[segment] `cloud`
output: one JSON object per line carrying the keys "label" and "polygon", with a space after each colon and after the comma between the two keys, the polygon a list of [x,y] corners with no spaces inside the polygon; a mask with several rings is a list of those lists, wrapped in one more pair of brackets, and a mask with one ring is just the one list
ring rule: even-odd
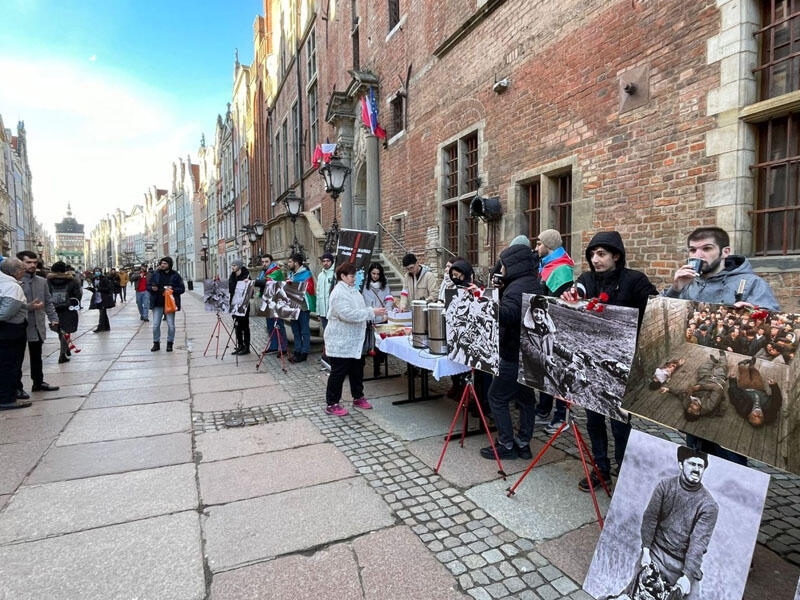
{"label": "cloud", "polygon": [[151,185],[166,186],[171,162],[196,151],[202,127],[196,120],[186,116],[186,111],[175,98],[143,83],[102,67],[96,62],[77,63],[54,60],[0,57],[0,71],[5,82],[14,82],[14,86],[0,86],[0,109],[5,125],[16,132],[16,121],[24,120],[28,138],[28,153],[33,177],[34,213],[49,229],[64,216],[68,200],[76,218],[87,226],[87,234],[98,220],[118,207],[127,210],[143,200],[143,194]]}

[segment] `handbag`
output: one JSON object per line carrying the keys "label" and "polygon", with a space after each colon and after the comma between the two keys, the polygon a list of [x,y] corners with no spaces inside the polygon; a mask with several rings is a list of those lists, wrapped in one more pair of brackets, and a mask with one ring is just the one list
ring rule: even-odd
{"label": "handbag", "polygon": [[171,314],[177,312],[177,306],[173,294],[173,290],[168,288],[164,290],[164,312],[167,314]]}
{"label": "handbag", "polygon": [[375,351],[374,327],[372,322],[367,322],[365,335],[364,342],[362,349],[362,356],[373,355]]}

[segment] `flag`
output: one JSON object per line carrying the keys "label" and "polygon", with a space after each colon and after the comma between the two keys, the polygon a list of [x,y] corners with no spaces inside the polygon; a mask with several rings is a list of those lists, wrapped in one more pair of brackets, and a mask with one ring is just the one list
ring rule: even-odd
{"label": "flag", "polygon": [[333,143],[316,144],[316,145],[312,160],[314,168],[319,168],[320,164],[330,162],[331,156],[336,151],[337,144]]}
{"label": "flag", "polygon": [[371,133],[380,139],[386,140],[386,132],[378,123],[378,111],[375,97],[374,88],[370,87],[368,94],[362,97],[362,122],[370,129]]}

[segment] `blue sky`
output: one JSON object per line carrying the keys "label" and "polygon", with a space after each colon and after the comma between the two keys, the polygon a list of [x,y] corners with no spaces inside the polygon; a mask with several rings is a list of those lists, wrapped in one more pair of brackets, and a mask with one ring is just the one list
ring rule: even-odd
{"label": "blue sky", "polygon": [[217,114],[224,112],[231,97],[235,49],[243,65],[251,63],[253,52],[252,26],[257,14],[263,14],[263,0],[205,0],[201,2],[177,0],[2,0],[3,31],[0,37],[0,112],[5,126],[15,134],[18,119],[25,122],[33,181],[34,213],[49,231],[63,217],[69,200],[75,217],[90,230],[99,219],[117,207],[127,210],[142,199],[149,186],[168,187],[171,162],[190,155],[194,161],[202,132],[212,139]]}

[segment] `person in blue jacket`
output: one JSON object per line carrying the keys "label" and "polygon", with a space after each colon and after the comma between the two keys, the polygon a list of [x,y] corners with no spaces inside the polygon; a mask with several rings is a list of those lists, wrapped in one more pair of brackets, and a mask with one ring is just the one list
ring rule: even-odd
{"label": "person in blue jacket", "polygon": [[169,256],[165,256],[159,262],[158,268],[151,276],[148,282],[148,289],[150,293],[150,305],[152,312],[153,328],[153,341],[152,352],[160,351],[161,325],[162,318],[166,317],[168,330],[167,335],[167,352],[172,352],[175,338],[175,313],[164,313],[165,302],[164,293],[166,289],[171,289],[178,311],[181,307],[181,296],[185,290],[184,282],[179,273],[173,270],[173,259]]}

